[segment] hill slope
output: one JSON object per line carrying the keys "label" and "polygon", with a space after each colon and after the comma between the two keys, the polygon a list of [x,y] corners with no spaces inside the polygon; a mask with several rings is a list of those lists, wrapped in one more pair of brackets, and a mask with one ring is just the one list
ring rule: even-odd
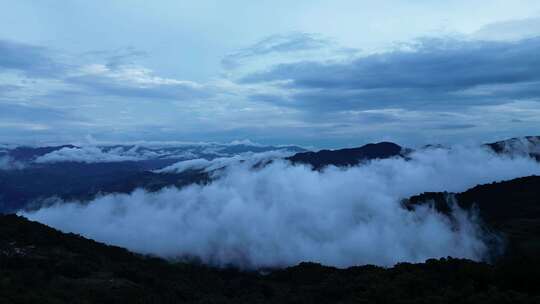
{"label": "hill slope", "polygon": [[414,196],[404,202],[409,209],[419,204],[432,203],[440,212],[448,212],[453,201],[464,209],[477,208],[480,217],[491,229],[500,233],[507,243],[507,249],[512,255],[521,254],[536,256],[540,256],[540,176],[530,176],[507,181],[477,186],[462,193],[432,192]]}
{"label": "hill slope", "polygon": [[[422,264],[400,264],[390,269],[368,266],[339,269],[308,263],[282,270],[278,270],[266,275],[229,269],[214,269],[194,264],[171,264],[159,259],[139,256],[117,247],[108,246],[71,234],[66,234],[14,215],[0,216],[0,298],[2,303],[235,303],[361,303],[366,302],[393,303],[427,302],[432,303],[533,303],[540,300],[537,282],[540,272],[529,264],[503,264],[494,266],[457,259],[430,260]],[[528,275],[527,279],[519,279],[519,275]]]}

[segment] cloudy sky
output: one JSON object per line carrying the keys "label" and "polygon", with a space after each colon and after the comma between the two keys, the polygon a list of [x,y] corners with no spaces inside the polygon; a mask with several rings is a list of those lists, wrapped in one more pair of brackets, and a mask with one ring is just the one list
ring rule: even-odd
{"label": "cloudy sky", "polygon": [[507,137],[540,134],[540,0],[455,0],[439,1],[417,0],[301,0],[295,1],[201,0],[119,1],[0,0],[0,142],[54,143],[86,140],[121,141],[145,140],[222,141],[245,139],[270,144],[296,144],[319,147],[352,146],[373,141],[390,140],[409,145],[439,142],[488,141]]}

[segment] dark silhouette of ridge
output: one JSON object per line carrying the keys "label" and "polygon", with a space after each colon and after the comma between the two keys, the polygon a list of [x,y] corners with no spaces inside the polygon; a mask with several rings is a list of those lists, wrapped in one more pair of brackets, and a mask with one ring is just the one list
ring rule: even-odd
{"label": "dark silhouette of ridge", "polygon": [[[206,183],[212,181],[211,175],[203,169],[177,173],[157,173],[153,171],[185,159],[163,158],[143,160],[107,163],[89,163],[71,162],[32,164],[18,170],[0,170],[0,213],[14,212],[26,208],[36,208],[50,197],[58,197],[64,200],[92,200],[96,195],[111,193],[129,193],[139,187],[153,192],[171,185],[180,188],[193,183]],[[341,167],[354,166],[370,160],[397,157],[406,157],[411,150],[390,142],[382,142],[355,148],[328,150],[323,150],[316,152],[300,152],[285,159],[294,164],[308,164],[316,171],[330,165]],[[540,153],[533,153],[540,150],[540,137],[529,136],[527,137],[510,139],[483,145],[498,153],[512,153],[507,150],[517,149],[520,154],[526,153],[540,161]],[[77,148],[71,145],[35,148],[21,147],[7,151],[15,160],[30,161],[40,156],[62,148]],[[226,147],[228,153],[244,152],[254,147],[243,145]],[[253,168],[258,170],[273,161],[258,162]],[[111,146],[107,149],[122,147],[129,149],[135,146]],[[269,147],[260,147],[258,151],[264,151]],[[287,147],[291,149],[302,150],[299,148]],[[527,150],[519,152],[521,147]]]}
{"label": "dark silhouette of ridge", "polygon": [[316,171],[329,165],[340,166],[354,166],[364,161],[375,159],[381,159],[401,156],[402,147],[394,143],[388,142],[380,142],[382,143],[368,144],[361,147],[335,150],[321,150],[317,152],[306,152],[298,153],[288,158],[286,158],[294,164],[310,164]]}
{"label": "dark silhouette of ridge", "polygon": [[78,148],[77,146],[71,145],[62,145],[58,146],[34,147],[22,146],[9,150],[9,156],[18,161],[31,161],[38,157],[42,156],[49,153],[65,148]]}
{"label": "dark silhouette of ridge", "polygon": [[470,210],[475,207],[480,217],[490,230],[499,233],[505,242],[507,254],[531,256],[540,256],[540,176],[530,176],[511,180],[476,186],[462,193],[430,192],[413,196],[403,202],[406,208],[411,209],[420,204],[433,204],[434,208],[443,213],[448,214],[451,209],[451,204],[455,203],[465,210]]}
{"label": "dark silhouette of ridge", "polygon": [[73,234],[66,234],[46,226],[15,215],[0,216],[0,302],[5,303],[279,303],[315,304],[320,303],[528,303],[537,303],[540,298],[539,280],[540,269],[538,260],[509,259],[492,265],[454,258],[432,259],[420,264],[400,263],[390,269],[368,265],[340,269],[313,263],[301,263],[297,266],[271,271],[265,274],[242,271],[232,268],[215,268],[192,262],[168,262],[162,259],[134,254],[120,247],[110,246]]}
{"label": "dark silhouette of ridge", "polygon": [[484,145],[495,152],[501,154],[507,153],[508,154],[526,154],[540,162],[540,136],[524,136],[526,137],[513,138],[495,142],[493,143],[488,143]]}

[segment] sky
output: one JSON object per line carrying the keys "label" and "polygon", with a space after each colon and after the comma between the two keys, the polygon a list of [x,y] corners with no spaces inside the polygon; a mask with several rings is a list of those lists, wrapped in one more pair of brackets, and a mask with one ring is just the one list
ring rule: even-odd
{"label": "sky", "polygon": [[85,141],[210,141],[227,142],[246,139],[265,144],[294,144],[317,147],[345,147],[380,141],[392,141],[411,146],[433,143],[484,142],[511,137],[540,134],[540,2],[536,0],[485,0],[471,1],[383,0],[379,1],[343,0],[254,1],[242,0],[158,1],[0,0],[0,143],[64,143]]}

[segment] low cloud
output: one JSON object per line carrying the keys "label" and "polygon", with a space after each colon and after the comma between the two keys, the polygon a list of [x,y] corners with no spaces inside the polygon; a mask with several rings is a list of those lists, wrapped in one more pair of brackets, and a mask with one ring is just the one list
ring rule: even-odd
{"label": "low cloud", "polygon": [[97,147],[92,147],[91,146],[79,148],[77,147],[73,148],[67,147],[51,152],[39,157],[34,160],[35,163],[48,163],[71,162],[93,163],[108,162],[134,161],[141,160],[141,157],[129,154],[119,150],[105,151]]}
{"label": "low cloud", "polygon": [[78,147],[65,147],[35,158],[34,163],[48,163],[71,162],[96,163],[149,160],[154,159],[182,159],[186,160],[157,171],[161,173],[179,172],[183,168],[202,169],[206,168],[210,171],[228,165],[246,161],[261,161],[281,157],[289,156],[300,148],[294,147],[278,147],[258,145],[247,145],[246,142],[225,144],[217,143],[183,143],[179,142],[163,143],[150,143],[138,142],[137,144],[113,145],[82,145]]}
{"label": "low cloud", "polygon": [[222,265],[231,264],[247,268],[288,266],[303,261],[312,261],[341,267],[363,264],[391,265],[403,261],[418,262],[428,258],[452,256],[481,260],[487,252],[484,237],[473,216],[457,208],[449,218],[426,206],[410,212],[401,207],[400,200],[427,191],[445,191],[460,192],[476,185],[540,173],[540,164],[527,157],[500,156],[483,149],[456,147],[451,149],[429,149],[412,153],[409,160],[398,158],[372,161],[361,166],[342,169],[330,167],[319,173],[305,166],[294,166],[284,161],[275,161],[263,168],[253,169],[249,162],[240,162],[230,166],[212,183],[205,185],[193,185],[180,189],[170,188],[154,193],[138,190],[130,194],[106,195],[86,204],[64,202],[23,215],[67,232],[75,232],[99,241],[126,247],[137,252],[153,254],[168,258],[195,257],[207,263]]}
{"label": "low cloud", "polygon": [[193,159],[179,162],[156,171],[156,173],[178,173],[189,170],[202,170],[206,172],[211,172],[216,170],[233,166],[237,166],[241,164],[244,166],[255,166],[259,164],[268,162],[272,160],[283,158],[293,155],[294,152],[283,150],[278,150],[274,151],[271,151],[259,153],[254,153],[250,152],[244,153],[230,157],[222,157],[211,160],[203,159]]}

